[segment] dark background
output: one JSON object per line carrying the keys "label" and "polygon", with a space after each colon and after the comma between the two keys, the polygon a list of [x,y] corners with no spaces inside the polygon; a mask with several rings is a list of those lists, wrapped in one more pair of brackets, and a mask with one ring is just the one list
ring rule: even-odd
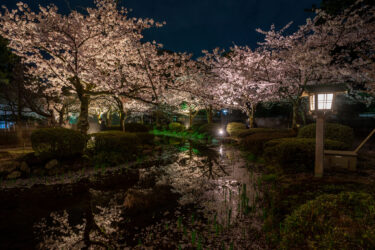
{"label": "dark background", "polygon": [[[241,45],[248,45],[252,48],[256,47],[257,43],[262,40],[263,36],[255,31],[256,28],[269,29],[271,24],[275,24],[276,28],[281,28],[292,20],[294,23],[289,32],[296,30],[298,26],[305,23],[306,18],[313,16],[313,13],[305,11],[314,4],[319,6],[320,0],[184,0],[120,0],[121,5],[133,10],[131,15],[137,17],[147,17],[155,19],[157,21],[165,21],[168,23],[164,27],[157,29],[150,30],[145,32],[145,39],[150,40],[155,40],[160,43],[164,44],[165,48],[174,51],[193,53],[195,57],[200,56],[203,49],[210,50],[216,47],[227,48],[234,44]],[[74,9],[82,12],[87,6],[94,6],[93,0],[24,0],[33,10],[37,10],[38,5],[46,6],[51,3],[57,5],[61,13],[69,13],[69,9]],[[14,0],[2,0],[1,4],[11,9],[15,8],[18,1]]]}

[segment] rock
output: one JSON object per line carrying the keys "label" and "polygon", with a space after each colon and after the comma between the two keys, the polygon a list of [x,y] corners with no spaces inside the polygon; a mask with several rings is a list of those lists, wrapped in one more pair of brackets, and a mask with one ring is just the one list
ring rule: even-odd
{"label": "rock", "polygon": [[33,174],[37,176],[41,176],[45,175],[45,170],[42,168],[37,168],[33,169]]}
{"label": "rock", "polygon": [[58,166],[59,163],[58,162],[56,159],[54,159],[52,160],[47,163],[46,162],[45,168],[47,169],[51,169],[57,166]]}
{"label": "rock", "polygon": [[48,170],[48,175],[51,176],[60,175],[64,173],[64,170],[61,168],[53,168]]}
{"label": "rock", "polygon": [[12,158],[12,156],[9,152],[5,151],[1,151],[0,154],[0,158],[2,161],[5,160]]}
{"label": "rock", "polygon": [[171,187],[166,185],[158,185],[151,189],[129,189],[126,193],[124,204],[125,208],[129,214],[142,214],[146,211],[154,211],[155,209],[159,209],[176,203],[177,195],[171,192]]}
{"label": "rock", "polygon": [[15,179],[20,177],[21,176],[21,172],[19,171],[14,171],[8,175],[7,178],[8,179]]}
{"label": "rock", "polygon": [[142,151],[142,155],[149,155],[153,153],[153,150],[151,149],[146,149]]}
{"label": "rock", "polygon": [[30,174],[30,169],[28,165],[24,160],[21,164],[20,169],[21,171],[25,173]]}
{"label": "rock", "polygon": [[10,173],[17,169],[19,167],[20,163],[16,161],[5,161],[0,163],[0,173]]}

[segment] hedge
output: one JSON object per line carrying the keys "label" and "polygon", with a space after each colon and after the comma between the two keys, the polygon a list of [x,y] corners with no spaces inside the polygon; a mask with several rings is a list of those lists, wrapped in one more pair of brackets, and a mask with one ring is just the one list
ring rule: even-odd
{"label": "hedge", "polygon": [[266,133],[273,132],[288,131],[287,129],[283,130],[281,130],[270,128],[251,128],[243,130],[237,134],[239,138],[244,138],[250,135],[257,133]]}
{"label": "hedge", "polygon": [[[325,139],[329,139],[346,143],[349,147],[351,147],[353,143],[354,136],[353,129],[348,126],[332,123],[326,123],[325,126]],[[315,138],[316,128],[316,124],[310,124],[308,125],[303,127],[299,130],[298,137],[303,138]]]}
{"label": "hedge", "polygon": [[118,131],[107,131],[103,132],[97,133],[91,135],[94,141],[94,147],[93,145],[94,155],[94,161],[96,164],[100,164],[117,165],[125,162],[130,160],[134,160],[139,151],[141,143],[141,139],[135,133],[131,133]]}
{"label": "hedge", "polygon": [[85,136],[79,132],[74,130],[63,128],[45,128],[34,130],[31,136],[32,147],[36,155],[45,158],[64,158],[77,156],[82,155],[85,148],[86,140]]}
{"label": "hedge", "polygon": [[125,123],[125,132],[148,132],[150,130],[146,125],[138,123]]}
{"label": "hedge", "polygon": [[201,124],[203,123],[199,124],[194,124],[191,126],[190,126],[188,130],[195,132],[199,132],[199,130],[201,126],[205,125],[205,123]]}
{"label": "hedge", "polygon": [[94,148],[95,152],[103,152],[101,151],[110,152],[122,152],[127,154],[136,152],[139,145],[140,145],[141,141],[136,135],[135,133],[124,132],[120,131],[106,131],[104,132],[96,133],[91,135],[94,139],[95,143],[94,144]]}
{"label": "hedge", "polygon": [[281,236],[280,249],[375,249],[375,200],[370,194],[359,192],[343,192],[337,195],[331,194],[325,194],[318,197],[301,206],[285,219],[281,227]]}
{"label": "hedge", "polygon": [[218,136],[218,133],[219,129],[223,129],[223,126],[221,124],[217,123],[208,123],[200,126],[197,133],[204,134],[214,137]]}
{"label": "hedge", "polygon": [[[266,161],[271,163],[278,164],[282,169],[285,173],[298,172],[313,171],[314,162],[315,156],[315,139],[309,138],[281,138],[283,139],[270,140],[264,144],[264,157]],[[342,142],[325,139],[325,149],[336,150],[347,150],[348,146]]]}
{"label": "hedge", "polygon": [[151,134],[147,132],[139,132],[134,134],[139,138],[141,144],[153,144],[154,140],[154,134]]}
{"label": "hedge", "polygon": [[268,141],[275,139],[281,138],[292,137],[296,136],[296,133],[292,130],[284,130],[280,131],[276,131],[265,133],[267,132],[255,133],[250,135],[244,138],[241,142],[241,144],[245,150],[250,151],[255,154],[259,155],[263,154],[264,144]]}
{"label": "hedge", "polygon": [[180,132],[184,130],[184,126],[181,124],[177,122],[173,122],[169,124],[168,127],[170,131]]}
{"label": "hedge", "polygon": [[122,130],[120,125],[112,125],[108,127],[106,127],[102,130],[104,131],[120,131]]}
{"label": "hedge", "polygon": [[246,125],[243,123],[236,122],[232,122],[227,124],[226,130],[229,135],[233,137],[237,137],[239,134],[245,130],[246,130]]}

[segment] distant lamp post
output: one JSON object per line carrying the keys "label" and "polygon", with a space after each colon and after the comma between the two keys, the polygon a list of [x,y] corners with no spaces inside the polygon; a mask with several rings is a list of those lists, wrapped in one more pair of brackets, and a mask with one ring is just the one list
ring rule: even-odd
{"label": "distant lamp post", "polygon": [[345,86],[336,84],[338,85],[315,85],[307,86],[303,95],[304,96],[308,96],[309,100],[309,109],[316,119],[316,137],[315,158],[315,162],[314,173],[315,177],[322,177],[324,170],[324,122],[325,116],[329,113],[333,111],[333,107],[335,100],[336,95],[339,93],[346,93]]}

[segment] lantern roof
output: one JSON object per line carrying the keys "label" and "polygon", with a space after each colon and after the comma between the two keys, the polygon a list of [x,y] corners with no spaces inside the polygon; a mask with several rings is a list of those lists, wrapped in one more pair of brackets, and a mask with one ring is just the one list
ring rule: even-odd
{"label": "lantern roof", "polygon": [[309,85],[305,86],[304,91],[302,96],[307,96],[312,93],[345,93],[347,92],[347,88],[346,85],[341,83],[342,84],[323,84]]}

